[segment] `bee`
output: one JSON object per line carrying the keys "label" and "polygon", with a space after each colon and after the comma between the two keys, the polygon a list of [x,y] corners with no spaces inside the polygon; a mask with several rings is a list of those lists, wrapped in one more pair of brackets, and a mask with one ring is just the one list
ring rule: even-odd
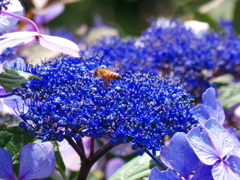
{"label": "bee", "polygon": [[103,79],[104,83],[105,85],[106,83],[106,86],[110,85],[110,79],[118,80],[122,78],[120,74],[114,72],[104,68],[98,68],[94,69],[94,76],[100,79]]}

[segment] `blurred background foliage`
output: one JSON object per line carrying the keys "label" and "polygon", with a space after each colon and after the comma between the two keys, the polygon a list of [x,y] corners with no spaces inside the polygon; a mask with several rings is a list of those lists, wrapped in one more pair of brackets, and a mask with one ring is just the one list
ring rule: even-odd
{"label": "blurred background foliage", "polygon": [[[53,20],[47,23],[46,25],[51,28],[55,28],[66,27],[73,32],[82,26],[92,27],[93,23],[93,19],[98,14],[102,19],[103,23],[116,27],[120,32],[122,36],[131,35],[139,35],[143,30],[147,28],[148,22],[152,19],[159,17],[179,17],[185,20],[193,19],[209,23],[210,26],[214,29],[218,28],[216,21],[221,18],[229,20],[233,20],[235,29],[238,33],[240,28],[240,0],[77,0],[76,2],[67,4],[63,13]],[[33,6],[30,0],[22,0],[22,1],[27,13]],[[50,0],[48,3],[63,2],[67,0]]]}

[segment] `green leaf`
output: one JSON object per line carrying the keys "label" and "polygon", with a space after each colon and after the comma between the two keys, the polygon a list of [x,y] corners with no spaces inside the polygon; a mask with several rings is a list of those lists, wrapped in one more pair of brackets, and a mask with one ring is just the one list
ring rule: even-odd
{"label": "green leaf", "polygon": [[219,93],[220,94],[218,98],[221,103],[223,107],[223,108],[228,109],[230,108],[237,103],[239,103],[240,101],[240,87],[238,86],[233,85],[229,85],[227,86],[223,86],[218,89]]}
{"label": "green leaf", "polygon": [[14,127],[10,127],[8,128],[6,124],[2,124],[4,125],[0,125],[0,147],[4,148],[5,149],[13,156],[15,156],[20,150],[22,146],[33,141],[34,137],[33,135],[23,132],[20,128],[16,126]]}
{"label": "green leaf", "polygon": [[234,29],[236,33],[240,33],[240,0],[238,0],[235,5],[234,13],[233,17],[233,21]]}
{"label": "green leaf", "polygon": [[60,173],[63,179],[66,180],[68,179],[66,175],[65,176],[65,172],[66,168],[62,158],[61,154],[59,150],[59,147],[57,142],[53,142],[54,144],[54,149],[56,161],[56,167],[57,169]]}
{"label": "green leaf", "polygon": [[[138,156],[130,161],[126,164],[124,165],[111,176],[108,180],[135,180],[144,179],[148,179],[149,175],[150,172],[153,167],[157,165],[155,161],[153,161],[146,153],[142,156]],[[157,158],[159,159],[159,155]],[[161,169],[160,167],[159,169]]]}
{"label": "green leaf", "polygon": [[42,80],[41,79],[41,78],[37,76],[30,73],[28,73],[11,68],[4,67],[3,71],[0,75],[0,85],[3,86],[6,92],[12,92],[12,88],[19,88],[23,87],[20,85],[28,82],[26,81],[30,79],[30,78],[34,78]]}

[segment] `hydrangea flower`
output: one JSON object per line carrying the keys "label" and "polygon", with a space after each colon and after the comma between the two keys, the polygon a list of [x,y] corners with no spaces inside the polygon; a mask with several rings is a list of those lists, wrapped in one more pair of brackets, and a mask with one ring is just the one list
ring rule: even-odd
{"label": "hydrangea flower", "polygon": [[176,133],[171,139],[169,145],[165,146],[161,151],[160,156],[161,160],[169,169],[160,172],[157,168],[158,167],[154,167],[151,172],[149,178],[149,180],[166,179],[177,180],[181,180],[182,178],[187,179],[191,178],[191,173],[195,170],[196,170],[199,165],[200,162],[198,158],[191,147],[186,138],[186,134],[182,133]]}
{"label": "hydrangea flower", "polygon": [[[149,180],[162,179],[191,179],[195,180],[202,179],[214,180],[221,179],[239,179],[240,175],[240,153],[239,149],[240,145],[239,141],[221,126],[223,117],[221,104],[217,101],[215,92],[213,88],[209,88],[203,95],[203,103],[202,107],[207,108],[200,112],[200,120],[203,119],[201,123],[200,122],[201,127],[196,127],[189,131],[187,135],[178,133],[174,135],[169,144],[162,149],[160,154],[161,160],[169,169],[166,171],[159,172],[157,167],[153,168],[150,174]],[[209,119],[204,119],[204,118],[210,117]],[[198,163],[200,159],[201,163]],[[195,172],[191,175],[194,170]]]}
{"label": "hydrangea flower", "polygon": [[160,150],[164,140],[165,135],[171,136],[178,132],[187,132],[191,129],[192,125],[196,123],[195,114],[193,107],[188,96],[177,81],[172,81],[169,79],[162,79],[156,76],[138,73],[134,74],[130,73],[122,74],[124,79],[117,81],[113,81],[111,86],[107,88],[103,82],[93,76],[93,69],[94,69],[104,64],[108,66],[100,57],[80,58],[64,57],[56,59],[34,67],[30,65],[27,70],[32,73],[42,78],[42,81],[34,79],[30,80],[29,84],[24,85],[24,88],[16,89],[15,93],[23,98],[29,108],[28,113],[19,114],[23,121],[20,126],[37,137],[44,140],[57,140],[62,141],[65,136],[70,136],[76,139],[86,136],[100,139],[103,135],[110,136],[112,145],[118,142],[126,143],[131,142],[133,150],[140,149],[152,150],[155,155],[155,150]]}
{"label": "hydrangea flower", "polygon": [[203,93],[202,98],[203,104],[199,104],[199,105],[195,107],[196,111],[199,111],[199,120],[198,120],[201,125],[203,125],[205,122],[206,121],[211,118],[215,118],[222,126],[225,120],[225,114],[221,104],[217,99],[216,97],[216,93],[214,89],[215,88],[209,88]]}
{"label": "hydrangea flower", "polygon": [[[43,143],[31,143],[26,145],[21,148],[20,153],[20,157],[19,162],[20,164],[18,180],[40,179],[43,179],[48,177],[53,173],[55,168],[56,162],[54,155],[54,151],[53,146],[50,142],[45,142]],[[9,152],[2,148],[0,148],[0,160],[1,158],[0,165],[0,179],[15,180],[12,164],[12,158]]]}
{"label": "hydrangea flower", "polygon": [[239,142],[235,144],[232,137],[214,118],[210,118],[209,120],[205,122],[203,132],[200,131],[200,128],[196,127],[189,132],[187,136],[189,142],[194,151],[200,160],[205,164],[212,167],[210,176],[212,175],[213,179],[228,179],[235,180],[239,179],[240,175],[240,157],[233,153],[235,155],[230,155],[234,148],[239,148]]}

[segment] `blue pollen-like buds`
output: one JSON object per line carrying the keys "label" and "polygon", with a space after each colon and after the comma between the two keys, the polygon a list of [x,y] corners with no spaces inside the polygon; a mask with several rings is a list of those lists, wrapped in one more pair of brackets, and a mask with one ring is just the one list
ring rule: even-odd
{"label": "blue pollen-like buds", "polygon": [[122,80],[112,80],[111,86],[106,87],[102,80],[94,77],[92,70],[103,64],[108,66],[107,62],[102,62],[101,57],[77,58],[63,56],[62,58],[52,60],[41,65],[26,67],[28,71],[42,78],[42,81],[35,79],[31,79],[28,84],[21,88],[15,89],[15,93],[23,98],[29,108],[28,112],[19,114],[25,123],[25,126],[21,121],[21,126],[27,131],[35,135],[37,138],[45,140],[63,140],[64,135],[70,136],[76,139],[86,136],[100,139],[103,135],[110,136],[112,145],[118,142],[127,143],[132,143],[134,149],[145,149],[155,151],[160,150],[164,142],[164,137],[167,135],[171,137],[177,132],[188,132],[197,121],[195,113],[193,109],[193,105],[179,82],[168,79],[163,79],[149,73],[131,73],[121,74]]}

